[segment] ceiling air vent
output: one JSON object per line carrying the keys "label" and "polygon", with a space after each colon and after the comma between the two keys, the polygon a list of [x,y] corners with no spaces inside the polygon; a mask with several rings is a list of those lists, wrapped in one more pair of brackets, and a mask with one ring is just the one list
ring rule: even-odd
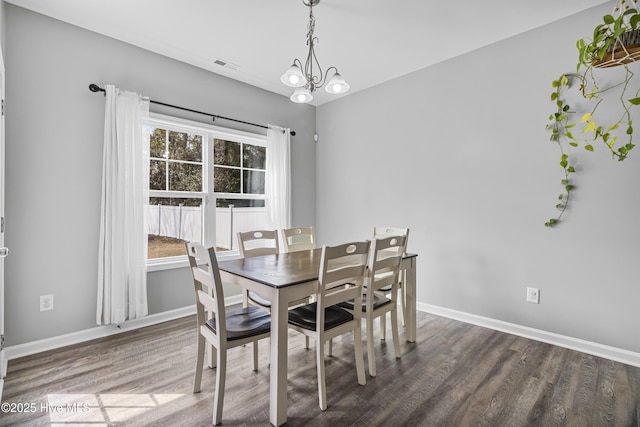
{"label": "ceiling air vent", "polygon": [[237,70],[238,68],[238,66],[237,65],[223,60],[218,58],[216,58],[214,62],[214,64],[233,70]]}

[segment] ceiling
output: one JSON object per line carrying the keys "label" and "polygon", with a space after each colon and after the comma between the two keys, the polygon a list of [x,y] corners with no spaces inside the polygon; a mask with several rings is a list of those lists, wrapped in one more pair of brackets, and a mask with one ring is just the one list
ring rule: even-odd
{"label": "ceiling", "polygon": [[[352,88],[346,95],[329,95],[323,90],[315,91],[313,105],[319,105],[426,67],[601,4],[610,3],[613,9],[614,1],[590,0],[488,0],[479,1],[428,0],[322,0],[313,12],[316,18],[315,35],[319,40],[316,46],[316,53],[322,67],[336,66]],[[106,0],[5,0],[8,2],[69,23],[288,97],[293,91],[280,83],[280,76],[295,58],[306,59],[306,38],[309,9],[299,0]],[[596,23],[585,23],[585,29],[591,29]],[[227,66],[216,65],[216,60],[226,62]]]}

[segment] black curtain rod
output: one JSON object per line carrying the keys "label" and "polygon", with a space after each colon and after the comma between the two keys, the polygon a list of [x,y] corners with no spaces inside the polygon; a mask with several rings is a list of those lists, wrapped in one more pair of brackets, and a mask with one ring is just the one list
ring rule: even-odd
{"label": "black curtain rod", "polygon": [[[172,108],[208,116],[212,117],[214,122],[217,119],[222,119],[235,122],[268,129],[268,126],[253,123],[235,119],[203,112],[174,105],[152,100],[149,100],[149,102],[159,105]],[[106,90],[97,85],[92,83],[89,86],[90,91],[95,92],[104,92],[106,95]],[[295,136],[296,132],[294,131],[290,131],[290,136]]]}

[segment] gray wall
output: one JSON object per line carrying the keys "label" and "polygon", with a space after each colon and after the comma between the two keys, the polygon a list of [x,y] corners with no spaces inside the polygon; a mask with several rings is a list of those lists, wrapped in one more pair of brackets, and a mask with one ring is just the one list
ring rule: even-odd
{"label": "gray wall", "polygon": [[0,47],[2,51],[4,55],[5,39],[5,4],[4,0],[0,0]]}
{"label": "gray wall", "polygon": [[[575,71],[575,40],[590,34],[603,15],[610,12],[610,5],[605,5],[327,104],[317,108],[317,183],[316,196],[318,239],[328,243],[370,237],[373,225],[410,226],[409,250],[418,253],[418,301],[425,303],[625,349],[640,353],[638,306],[640,299],[640,231],[639,214],[640,151],[623,163],[614,162],[601,146],[596,154],[578,151],[575,200],[563,223],[555,229],[544,228],[544,222],[554,214],[562,176],[557,146],[550,142],[545,126],[554,106],[550,101],[551,81],[564,72]],[[525,303],[526,285],[541,288],[541,305]],[[427,41],[423,51],[413,53],[429,55]],[[637,77],[640,67],[633,65]],[[637,109],[633,117],[640,122]]]}
{"label": "gray wall", "polygon": [[[600,7],[317,108],[319,143],[311,142],[317,119],[314,107],[293,105],[287,99],[6,4],[5,60],[7,68],[7,244],[13,252],[6,262],[6,329],[8,346],[94,327],[103,105],[102,97],[87,90],[88,83],[112,84],[172,103],[260,123],[276,123],[297,130],[293,145],[294,223],[316,225],[320,243],[369,238],[373,225],[388,224],[411,227],[410,250],[419,253],[418,301],[639,352],[638,326],[640,227],[636,219],[640,202],[635,186],[640,176],[638,152],[622,164],[612,161],[603,150],[592,154],[579,152],[576,200],[564,223],[555,229],[545,229],[542,224],[553,215],[561,177],[557,151],[544,128],[553,106],[549,100],[550,80],[575,69],[575,39],[588,34],[610,6]],[[192,303],[186,270],[176,270],[149,274],[149,302],[154,313]],[[55,293],[55,311],[39,313],[38,295]],[[541,287],[541,305],[525,303],[525,286]]]}
{"label": "gray wall", "polygon": [[[89,83],[110,84],[148,96],[152,99],[260,124],[276,124],[293,129],[298,133],[292,140],[294,224],[315,224],[315,144],[312,137],[315,130],[315,107],[292,104],[286,97],[264,91],[11,5],[7,3],[5,11],[6,25],[6,98],[7,102],[6,131],[6,245],[11,248],[11,255],[6,261],[6,333],[8,345],[15,345],[95,327],[97,257],[104,105],[103,95],[89,92]],[[149,273],[148,287],[150,314],[194,304],[188,269]],[[54,311],[39,313],[39,295],[54,294]],[[238,128],[231,122],[221,122],[217,125]],[[158,110],[153,107],[157,112],[178,114],[177,110]],[[208,120],[200,116],[179,115],[186,118]],[[263,131],[253,127],[239,127],[249,131]]]}

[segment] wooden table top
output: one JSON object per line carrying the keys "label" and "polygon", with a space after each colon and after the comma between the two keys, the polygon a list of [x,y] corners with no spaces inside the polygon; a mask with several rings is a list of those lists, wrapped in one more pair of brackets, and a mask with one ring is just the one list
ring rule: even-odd
{"label": "wooden table top", "polygon": [[322,249],[313,250],[260,256],[242,259],[227,260],[219,261],[219,269],[223,271],[261,283],[275,288],[290,286],[318,279]]}
{"label": "wooden table top", "polygon": [[[220,270],[275,288],[286,287],[318,279],[322,250],[322,248],[312,250],[261,256],[242,259],[224,260],[218,262]],[[415,257],[415,254],[406,254],[405,258]]]}

